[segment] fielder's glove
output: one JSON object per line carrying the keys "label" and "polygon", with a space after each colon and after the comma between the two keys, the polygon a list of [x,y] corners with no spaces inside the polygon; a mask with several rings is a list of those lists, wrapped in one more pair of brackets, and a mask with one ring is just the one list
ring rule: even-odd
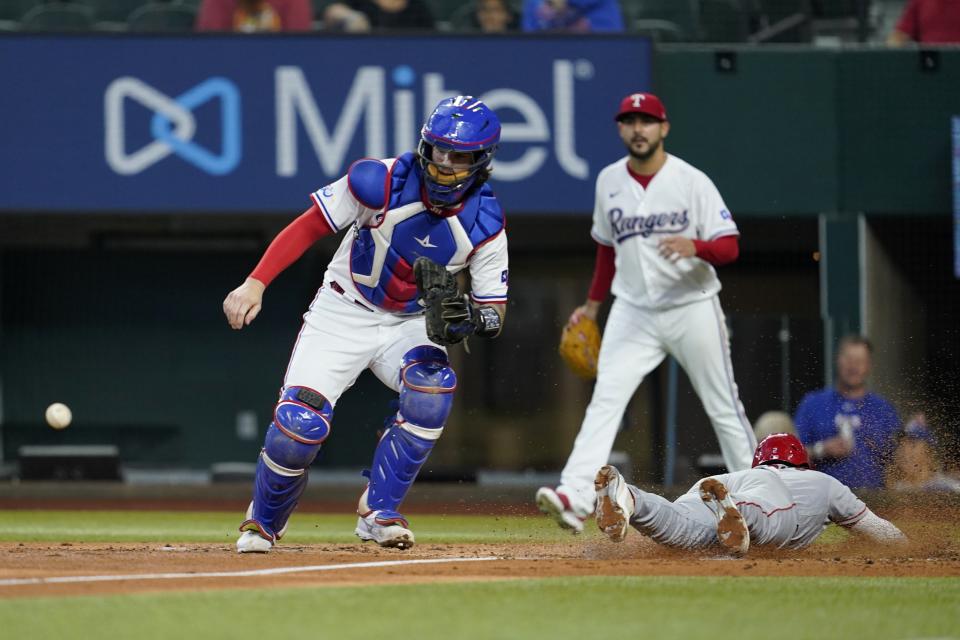
{"label": "fielder's glove", "polygon": [[424,307],[427,334],[430,340],[441,345],[457,344],[473,334],[482,337],[494,337],[499,333],[501,326],[500,317],[496,310],[490,307],[477,307],[470,302],[468,296],[460,292],[455,276],[448,271],[446,267],[424,257],[419,257],[414,264],[414,273],[418,290],[420,304]]}
{"label": "fielder's glove", "polygon": [[594,379],[597,374],[597,365],[601,339],[600,333],[597,322],[583,315],[575,324],[565,326],[561,338],[559,349],[560,356],[571,370],[580,377],[587,379]]}

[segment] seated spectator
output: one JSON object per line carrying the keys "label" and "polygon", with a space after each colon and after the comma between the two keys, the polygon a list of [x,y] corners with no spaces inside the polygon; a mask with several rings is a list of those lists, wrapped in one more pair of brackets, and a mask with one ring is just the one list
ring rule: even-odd
{"label": "seated spectator", "polygon": [[836,386],[809,393],[802,400],[794,417],[798,437],[806,447],[812,463],[818,470],[836,478],[851,488],[879,488],[884,486],[885,467],[892,455],[900,422],[895,409],[887,400],[867,389],[867,382],[872,366],[872,345],[865,337],[851,335],[840,339],[836,360]]}
{"label": "seated spectator", "polygon": [[796,435],[796,429],[792,419],[788,413],[781,411],[767,411],[760,416],[754,425],[755,436],[758,442],[770,435],[777,433],[786,433],[792,435]]}
{"label": "seated spectator", "polygon": [[898,22],[888,38],[887,43],[891,46],[901,46],[910,42],[930,44],[953,44],[960,43],[960,3],[956,0],[910,0],[905,7]]}
{"label": "seated spectator", "polygon": [[430,9],[424,0],[349,0],[348,3],[333,3],[324,10],[323,20],[325,29],[357,33],[373,31],[408,30],[431,30],[435,28],[435,22]]}
{"label": "seated spectator", "polygon": [[470,17],[471,26],[475,29],[487,33],[501,33],[518,30],[518,17],[506,0],[477,0],[475,7]]}
{"label": "seated spectator", "polygon": [[312,26],[312,8],[309,0],[202,0],[195,26],[195,31],[227,31],[247,33],[259,32],[308,31]]}
{"label": "seated spectator", "polygon": [[552,31],[575,32],[624,32],[624,24],[622,14],[617,0],[524,0],[522,26],[524,32]]}
{"label": "seated spectator", "polygon": [[935,452],[936,440],[927,425],[925,416],[921,413],[912,417],[900,435],[900,441],[893,458],[888,475],[887,487],[900,490],[943,491],[960,493],[960,481],[943,473]]}

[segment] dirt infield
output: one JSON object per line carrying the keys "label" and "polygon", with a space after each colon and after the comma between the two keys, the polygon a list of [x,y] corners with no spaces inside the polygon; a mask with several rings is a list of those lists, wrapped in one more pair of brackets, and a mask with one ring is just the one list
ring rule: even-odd
{"label": "dirt infield", "polygon": [[[739,576],[944,577],[960,577],[960,545],[950,540],[918,539],[907,548],[893,549],[860,543],[819,545],[797,553],[754,549],[746,559],[728,559],[709,554],[691,554],[663,548],[632,532],[623,544],[614,544],[596,536],[571,537],[571,542],[544,544],[422,544],[407,551],[382,549],[372,544],[319,544],[302,546],[281,544],[267,555],[239,555],[227,544],[187,544],[179,545],[96,543],[0,543],[0,598],[130,593],[152,591],[402,584],[573,576]],[[437,564],[405,564],[325,570],[316,568],[421,559],[444,560]],[[211,572],[227,574],[258,570],[268,573],[254,577],[231,575],[201,577],[194,574]],[[55,582],[3,585],[4,580],[54,578]],[[59,578],[97,577],[89,582],[58,582]],[[307,568],[294,573],[270,574],[270,570]],[[157,574],[193,574],[166,576]]]}

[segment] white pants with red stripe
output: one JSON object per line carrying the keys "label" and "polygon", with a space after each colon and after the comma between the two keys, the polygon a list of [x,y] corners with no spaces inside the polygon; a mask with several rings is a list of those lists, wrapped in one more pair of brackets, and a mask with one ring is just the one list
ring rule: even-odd
{"label": "white pants with red stripe", "polygon": [[[723,482],[750,530],[751,546],[798,547],[798,511],[795,502],[785,485],[773,474],[759,468],[748,472],[713,476]],[[633,486],[628,486],[635,501],[634,513],[630,520],[632,526],[657,542],[668,546],[689,549],[705,548],[718,545],[717,520],[713,512],[699,497],[699,482],[673,503],[658,495],[645,492]]]}
{"label": "white pants with red stripe", "polygon": [[319,291],[304,316],[304,322],[293,349],[283,383],[284,387],[304,386],[319,392],[334,405],[345,390],[352,386],[363,371],[369,368],[387,387],[399,392],[399,371],[403,355],[417,346],[436,346],[427,338],[424,319],[421,315],[405,316],[369,309],[324,285]]}
{"label": "white pants with red stripe", "polygon": [[614,301],[604,331],[598,363],[598,378],[578,436],[561,476],[561,488],[592,504],[595,473],[607,462],[627,404],[645,377],[663,361],[668,354],[674,356],[687,374],[713,426],[727,470],[734,471],[750,468],[756,443],[754,434],[740,401],[731,363],[725,319],[717,296],[667,310],[651,310],[636,306],[619,298]]}

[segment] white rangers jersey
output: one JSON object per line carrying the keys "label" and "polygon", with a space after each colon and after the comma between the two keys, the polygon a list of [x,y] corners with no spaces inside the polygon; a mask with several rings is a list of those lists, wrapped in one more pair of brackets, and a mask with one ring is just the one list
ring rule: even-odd
{"label": "white rangers jersey", "polygon": [[658,242],[662,237],[679,235],[693,239],[710,240],[729,235],[739,235],[738,229],[718,190],[707,175],[676,156],[667,154],[666,162],[645,190],[627,171],[627,156],[604,168],[597,177],[592,233],[595,242],[616,248],[616,272],[612,285],[612,293],[638,306],[651,309],[666,309],[706,299],[720,292],[721,286],[712,264],[695,257],[671,261],[658,254]]}

